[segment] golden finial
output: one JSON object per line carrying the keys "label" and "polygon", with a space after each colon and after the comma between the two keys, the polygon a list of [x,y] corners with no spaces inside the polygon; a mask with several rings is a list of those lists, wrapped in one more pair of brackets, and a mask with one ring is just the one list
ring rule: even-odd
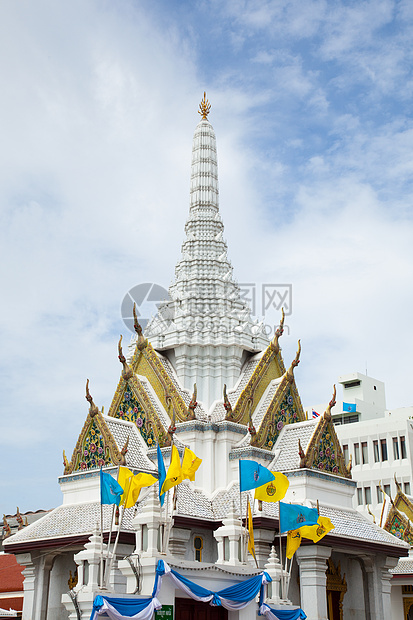
{"label": "golden finial", "polygon": [[194,388],[192,397],[187,410],[187,414],[186,419],[190,420],[195,418],[195,409],[198,403],[197,402],[197,386],[195,382],[194,384]]}
{"label": "golden finial", "polygon": [[367,505],[367,509],[368,513],[372,516],[374,524],[375,523],[376,523],[375,515],[371,512],[370,507],[371,506]]}
{"label": "golden finial", "polygon": [[120,339],[118,345],[118,357],[123,367],[122,374],[123,380],[127,381],[133,376],[133,372],[126,362],[126,359],[123,354],[122,347],[122,336],[121,334]]}
{"label": "golden finial", "polygon": [[97,406],[94,404],[92,396],[90,395],[89,388],[89,379],[87,379],[86,386],[86,399],[89,403],[90,405],[89,412],[92,418],[98,414],[99,412]]}
{"label": "golden finial", "polygon": [[136,307],[136,303],[134,303],[133,308],[134,324],[134,328],[137,334],[138,334],[137,345],[138,350],[141,351],[147,346],[148,342],[148,340],[144,338],[142,330],[142,328],[139,323],[137,317]]}
{"label": "golden finial", "polygon": [[228,414],[232,414],[232,407],[227,395],[226,383],[225,385],[224,383],[223,392],[224,407],[227,413]]}
{"label": "golden finial", "polygon": [[121,451],[121,460],[119,464],[122,466],[126,466],[126,454],[128,450],[129,440],[129,435]]}
{"label": "golden finial", "polygon": [[275,332],[274,337],[271,343],[271,346],[278,351],[279,351],[279,339],[282,335],[284,330],[284,326],[285,314],[283,307],[281,309],[282,313],[281,320],[279,325]]}
{"label": "golden finial", "polygon": [[336,387],[334,383],[333,388],[333,396],[327,407],[326,411],[324,413],[324,419],[329,422],[332,419],[331,410],[336,404]]}
{"label": "golden finial", "polygon": [[294,379],[294,375],[293,372],[294,368],[298,365],[300,361],[301,345],[300,340],[298,340],[298,347],[295,359],[292,361],[291,365],[287,371],[286,376],[288,380],[289,383],[292,383]]}
{"label": "golden finial", "polygon": [[65,450],[63,450],[63,464],[65,468],[65,469],[69,466],[69,462],[66,455]]}
{"label": "golden finial", "polygon": [[206,98],[206,93],[204,90],[204,96],[199,106],[201,110],[198,110],[198,113],[202,115],[202,120],[207,120],[208,114],[210,113],[211,105],[207,99]]}

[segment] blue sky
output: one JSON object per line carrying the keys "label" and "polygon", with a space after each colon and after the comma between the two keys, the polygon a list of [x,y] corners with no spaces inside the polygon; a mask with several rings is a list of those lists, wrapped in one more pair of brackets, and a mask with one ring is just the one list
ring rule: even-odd
{"label": "blue sky", "polygon": [[62,473],[62,449],[70,456],[88,411],[83,389],[87,377],[96,403],[108,409],[120,372],[116,346],[119,334],[129,337],[119,312],[124,293],[143,281],[169,286],[178,257],[189,203],[189,179],[192,133],[198,121],[197,107],[205,89],[212,104],[210,119],[217,133],[221,208],[230,256],[238,282],[292,283],[293,309],[282,344],[286,364],[294,357],[298,337],[302,343],[302,361],[295,375],[305,405],[327,401],[339,374],[368,369],[369,374],[386,382],[388,408],[412,405],[410,361],[413,253],[412,190],[413,156],[412,89],[413,5],[409,1],[340,2],[250,1],[66,2],[9,0],[0,5],[1,100],[0,235],[2,304],[0,314],[2,513],[55,507],[61,500],[56,478]]}

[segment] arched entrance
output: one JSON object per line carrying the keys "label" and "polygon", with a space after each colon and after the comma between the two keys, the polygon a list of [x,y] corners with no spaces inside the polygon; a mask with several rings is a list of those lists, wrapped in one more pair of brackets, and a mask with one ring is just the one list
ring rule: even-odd
{"label": "arched entrance", "polygon": [[228,612],[224,607],[220,606],[216,607],[212,606],[207,603],[199,602],[192,599],[179,598],[175,598],[175,620],[228,620]]}

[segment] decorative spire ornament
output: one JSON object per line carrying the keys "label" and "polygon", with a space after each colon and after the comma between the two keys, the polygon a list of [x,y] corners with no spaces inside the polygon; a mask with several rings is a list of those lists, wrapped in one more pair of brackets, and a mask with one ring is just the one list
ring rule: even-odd
{"label": "decorative spire ornament", "polygon": [[207,119],[209,112],[210,114],[211,105],[207,99],[206,98],[206,93],[204,90],[204,95],[203,99],[200,104],[199,107],[198,113],[202,116],[202,120],[209,120]]}
{"label": "decorative spire ornament", "polygon": [[93,401],[93,399],[89,391],[89,379],[87,379],[86,386],[86,394],[85,399],[89,402],[90,406],[89,411],[90,415],[92,418],[96,416],[99,412],[97,407]]}

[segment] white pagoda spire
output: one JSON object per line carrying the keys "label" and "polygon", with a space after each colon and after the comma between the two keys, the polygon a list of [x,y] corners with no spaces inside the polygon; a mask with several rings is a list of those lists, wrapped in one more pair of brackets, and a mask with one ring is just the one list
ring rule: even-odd
{"label": "white pagoda spire", "polygon": [[238,378],[247,353],[260,351],[269,344],[261,325],[252,321],[249,308],[241,299],[240,288],[233,278],[233,269],[227,257],[227,245],[223,237],[223,225],[219,210],[218,171],[215,133],[207,117],[210,107],[205,95],[200,107],[201,120],[197,126],[193,138],[190,195],[190,211],[185,227],[186,239],[182,246],[182,256],[175,269],[175,279],[169,290],[170,300],[161,305],[157,314],[148,325],[145,334],[151,341],[154,347],[169,357],[183,385],[189,389],[197,382],[199,398],[208,408],[214,400],[221,398],[224,383],[232,388]]}

